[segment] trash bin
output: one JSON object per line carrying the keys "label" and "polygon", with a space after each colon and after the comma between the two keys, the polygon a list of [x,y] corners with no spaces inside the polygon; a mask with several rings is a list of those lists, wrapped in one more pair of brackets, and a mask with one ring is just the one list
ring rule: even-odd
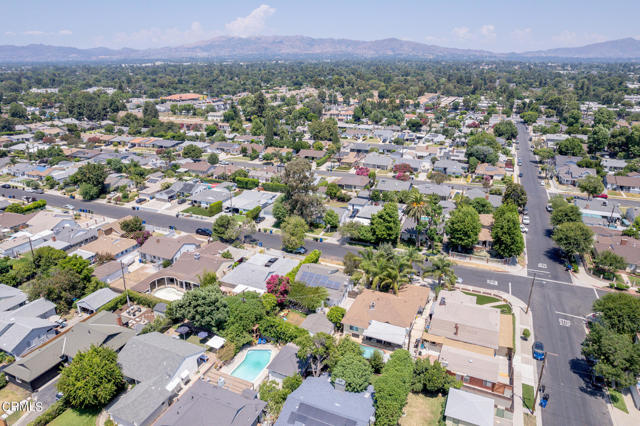
{"label": "trash bin", "polygon": [[260,240],[258,243],[259,248],[260,246],[261,248],[263,244]]}

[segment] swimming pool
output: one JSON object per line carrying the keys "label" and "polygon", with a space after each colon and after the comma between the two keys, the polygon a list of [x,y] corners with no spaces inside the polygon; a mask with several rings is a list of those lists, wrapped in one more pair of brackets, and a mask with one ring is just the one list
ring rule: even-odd
{"label": "swimming pool", "polygon": [[364,345],[360,345],[361,350],[362,348],[363,353],[363,357],[367,359],[370,359],[374,352],[379,349]]}
{"label": "swimming pool", "polygon": [[255,380],[262,371],[269,363],[271,356],[271,349],[265,349],[263,350],[249,350],[246,354],[244,359],[241,364],[236,367],[231,374],[233,376],[251,382]]}

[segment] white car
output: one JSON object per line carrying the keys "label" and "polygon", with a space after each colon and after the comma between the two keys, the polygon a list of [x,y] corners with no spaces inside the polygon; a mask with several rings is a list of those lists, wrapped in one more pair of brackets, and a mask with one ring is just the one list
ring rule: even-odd
{"label": "white car", "polygon": [[527,225],[530,223],[530,218],[527,216],[523,216],[522,220],[522,224]]}
{"label": "white car", "polygon": [[540,180],[540,185],[544,187],[545,185],[545,181],[544,180]]}
{"label": "white car", "polygon": [[73,205],[69,204],[67,204],[63,206],[63,208],[69,210],[73,210],[75,209]]}
{"label": "white car", "polygon": [[553,209],[551,204],[547,204],[546,209],[548,212],[552,212]]}
{"label": "white car", "polygon": [[521,223],[520,229],[522,233],[526,233],[528,232],[528,228],[526,227],[522,224]]}

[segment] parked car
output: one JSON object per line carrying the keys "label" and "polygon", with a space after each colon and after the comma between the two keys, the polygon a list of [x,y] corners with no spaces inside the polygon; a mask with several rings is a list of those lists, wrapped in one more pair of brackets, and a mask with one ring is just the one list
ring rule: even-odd
{"label": "parked car", "polygon": [[553,209],[551,204],[547,204],[546,207],[546,209],[548,212],[552,212],[553,210]]}
{"label": "parked car", "polygon": [[134,201],[138,204],[140,204],[146,201],[146,199],[144,198],[139,198]]}
{"label": "parked car", "polygon": [[199,235],[210,237],[212,236],[212,232],[210,229],[204,228],[197,228],[195,232],[198,236]]}
{"label": "parked car", "polygon": [[177,200],[177,204],[184,204],[187,200],[185,198],[181,198]]}
{"label": "parked car", "polygon": [[522,224],[526,225],[530,224],[530,219],[527,215],[523,216],[522,220]]}
{"label": "parked car", "polygon": [[523,209],[523,214],[526,215],[528,214],[528,208],[525,206]]}
{"label": "parked car", "polygon": [[604,377],[600,375],[597,375],[593,369],[592,371],[590,381],[592,386],[596,389],[603,389],[606,385],[606,381]]}
{"label": "parked car", "polygon": [[608,195],[604,193],[598,195],[594,195],[594,198],[608,199]]}
{"label": "parked car", "polygon": [[74,206],[70,204],[67,204],[62,207],[68,210],[75,210],[75,207]]}
{"label": "parked car", "polygon": [[523,178],[521,177],[523,177],[523,172],[519,172],[519,177]]}
{"label": "parked car", "polygon": [[520,229],[522,233],[526,233],[528,232],[528,228],[521,224],[520,227]]}
{"label": "parked car", "polygon": [[2,184],[1,187],[5,189],[11,188],[11,185],[6,183],[4,184]]}
{"label": "parked car", "polygon": [[55,396],[56,401],[57,401],[63,398],[64,394],[61,392],[57,392]]}
{"label": "parked car", "polygon": [[261,216],[259,216],[255,218],[255,222],[258,223],[260,223],[264,221],[265,219],[265,217]]}
{"label": "parked car", "polygon": [[43,194],[44,192],[45,191],[41,188],[36,188],[38,189],[34,189],[34,192],[38,194]]}
{"label": "parked car", "polygon": [[306,253],[307,251],[307,249],[306,248],[302,246],[290,251],[292,252],[290,253],[302,255]]}
{"label": "parked car", "polygon": [[539,341],[535,341],[532,347],[533,357],[534,359],[539,360],[544,360],[545,354],[544,347],[543,343]]}

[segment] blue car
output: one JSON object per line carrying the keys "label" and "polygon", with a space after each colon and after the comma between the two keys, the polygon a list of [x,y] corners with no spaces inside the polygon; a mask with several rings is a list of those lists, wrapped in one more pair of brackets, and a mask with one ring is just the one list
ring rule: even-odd
{"label": "blue car", "polygon": [[537,360],[544,360],[545,355],[544,346],[541,341],[535,341],[532,348],[533,354],[533,358]]}

